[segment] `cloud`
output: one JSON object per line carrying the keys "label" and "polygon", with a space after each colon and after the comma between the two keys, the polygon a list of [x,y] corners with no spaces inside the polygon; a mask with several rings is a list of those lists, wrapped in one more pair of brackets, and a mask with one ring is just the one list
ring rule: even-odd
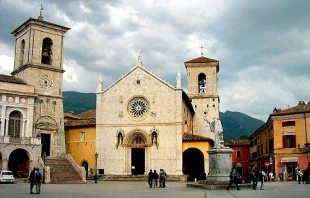
{"label": "cloud", "polygon": [[12,58],[14,54],[14,38],[10,33],[30,17],[36,18],[39,14],[39,4],[44,3],[43,16],[45,20],[72,28],[65,34],[64,58],[64,67],[66,71],[64,75],[64,90],[87,92],[95,92],[99,74],[103,74],[104,86],[108,86],[134,67],[138,56],[138,50],[142,50],[142,59],[144,66],[174,86],[176,74],[180,70],[182,77],[182,87],[187,90],[186,70],[184,66],[184,62],[200,56],[202,45],[204,56],[218,60],[220,64],[218,87],[221,100],[220,111],[232,110],[242,112],[265,121],[275,107],[284,109],[288,106],[296,106],[299,100],[310,101],[310,92],[307,91],[309,83],[310,42],[307,38],[310,32],[308,8],[310,7],[310,1],[302,0],[297,3],[290,0],[258,1],[238,0],[234,1],[216,0],[209,0],[205,1],[197,0],[188,1],[184,0],[160,0],[154,1],[136,0],[60,1],[0,0],[0,55],[1,73],[5,72],[10,73],[13,66]]}

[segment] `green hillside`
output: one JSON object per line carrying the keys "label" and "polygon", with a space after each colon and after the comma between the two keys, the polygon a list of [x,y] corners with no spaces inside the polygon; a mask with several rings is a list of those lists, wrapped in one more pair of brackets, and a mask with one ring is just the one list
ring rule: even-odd
{"label": "green hillside", "polygon": [[220,119],[222,123],[224,131],[224,140],[229,140],[227,139],[234,138],[239,139],[241,135],[246,135],[248,136],[252,134],[257,129],[264,124],[264,122],[258,119],[254,118],[242,113],[238,112],[227,111],[224,113],[220,112]]}
{"label": "green hillside", "polygon": [[[239,139],[243,135],[247,135],[247,136],[251,135],[254,131],[264,124],[264,122],[255,118],[249,116],[245,114],[238,112],[227,111],[224,113],[220,112],[220,119],[222,123],[224,130],[224,140],[226,140],[235,137],[233,138]],[[64,102],[64,109],[65,113],[72,111],[77,114],[90,110],[96,109],[96,93],[82,93],[71,91],[67,91],[63,92]]]}
{"label": "green hillside", "polygon": [[63,91],[64,103],[64,112],[67,113],[70,111],[73,111],[75,115],[86,111],[96,109],[96,94],[94,93],[82,93],[71,91],[65,91],[64,93]]}

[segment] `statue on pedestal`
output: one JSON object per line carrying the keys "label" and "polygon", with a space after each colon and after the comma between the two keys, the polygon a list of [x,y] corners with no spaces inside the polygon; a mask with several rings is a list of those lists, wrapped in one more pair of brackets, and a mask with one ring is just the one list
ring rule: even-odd
{"label": "statue on pedestal", "polygon": [[211,132],[214,132],[215,133],[214,148],[224,148],[223,133],[223,128],[221,122],[218,118],[215,117],[214,116],[213,121],[210,126]]}

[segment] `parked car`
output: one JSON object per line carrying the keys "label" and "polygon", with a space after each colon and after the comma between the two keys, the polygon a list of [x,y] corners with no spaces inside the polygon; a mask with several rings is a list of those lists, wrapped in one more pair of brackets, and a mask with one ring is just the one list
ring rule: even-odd
{"label": "parked car", "polygon": [[12,171],[0,171],[0,183],[14,183],[15,181],[15,179],[13,175]]}

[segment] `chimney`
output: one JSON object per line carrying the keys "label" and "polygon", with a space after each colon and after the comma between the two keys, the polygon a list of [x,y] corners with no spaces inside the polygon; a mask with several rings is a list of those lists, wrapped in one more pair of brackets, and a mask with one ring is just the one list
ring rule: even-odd
{"label": "chimney", "polygon": [[304,111],[305,109],[305,102],[303,101],[299,101],[298,105],[299,107],[299,111]]}

